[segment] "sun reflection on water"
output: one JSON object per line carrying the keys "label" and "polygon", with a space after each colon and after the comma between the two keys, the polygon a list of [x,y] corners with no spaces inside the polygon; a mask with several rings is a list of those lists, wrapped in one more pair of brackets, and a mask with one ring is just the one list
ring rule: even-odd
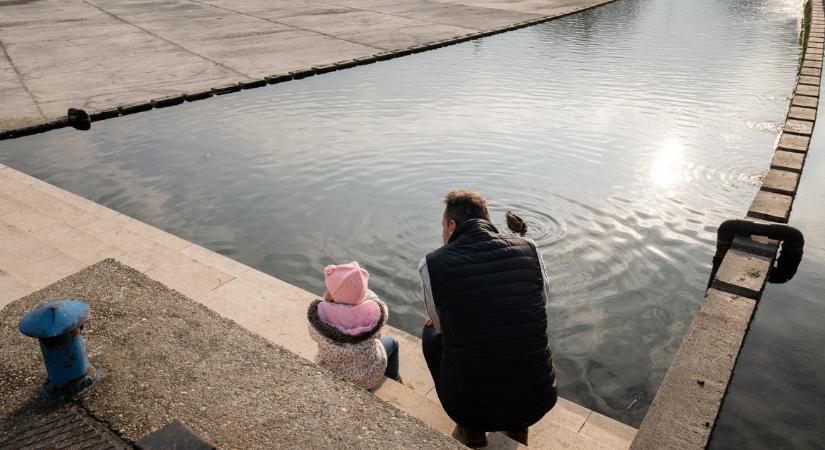
{"label": "sun reflection on water", "polygon": [[667,188],[672,188],[677,186],[683,179],[682,172],[684,147],[680,141],[673,139],[668,139],[653,163],[650,170],[650,179],[655,186]]}

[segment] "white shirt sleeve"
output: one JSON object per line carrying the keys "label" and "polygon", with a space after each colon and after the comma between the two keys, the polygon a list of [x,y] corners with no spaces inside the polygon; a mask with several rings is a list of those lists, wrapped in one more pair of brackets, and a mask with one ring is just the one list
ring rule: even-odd
{"label": "white shirt sleeve", "polygon": [[437,310],[434,304],[430,278],[427,266],[426,258],[422,258],[419,264],[418,269],[421,279],[421,284],[425,309],[429,317],[432,321],[436,331],[441,332],[440,323]]}
{"label": "white shirt sleeve", "polygon": [[541,269],[544,285],[543,296],[545,304],[549,304],[551,288],[551,284],[547,275],[546,267],[543,260],[542,254],[536,243],[532,240],[528,239],[533,246],[536,251],[539,261]]}

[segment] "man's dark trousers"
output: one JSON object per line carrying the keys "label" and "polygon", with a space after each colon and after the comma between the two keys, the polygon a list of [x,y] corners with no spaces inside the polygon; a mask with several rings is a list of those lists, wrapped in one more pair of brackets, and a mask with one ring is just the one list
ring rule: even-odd
{"label": "man's dark trousers", "polygon": [[442,357],[442,335],[431,325],[426,325],[422,332],[422,346],[424,355],[428,368],[435,383],[438,383],[440,366]]}

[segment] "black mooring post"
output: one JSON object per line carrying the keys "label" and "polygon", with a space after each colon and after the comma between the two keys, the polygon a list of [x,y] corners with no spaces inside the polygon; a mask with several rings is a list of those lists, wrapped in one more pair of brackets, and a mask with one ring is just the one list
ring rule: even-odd
{"label": "black mooring post", "polygon": [[718,228],[716,252],[713,258],[713,267],[708,282],[707,289],[711,285],[726,253],[731,246],[736,235],[749,236],[762,236],[781,242],[781,249],[775,264],[771,269],[769,273],[768,281],[772,283],[784,283],[793,278],[803,257],[804,237],[800,230],[785,224],[763,224],[741,219],[734,219],[723,222]]}

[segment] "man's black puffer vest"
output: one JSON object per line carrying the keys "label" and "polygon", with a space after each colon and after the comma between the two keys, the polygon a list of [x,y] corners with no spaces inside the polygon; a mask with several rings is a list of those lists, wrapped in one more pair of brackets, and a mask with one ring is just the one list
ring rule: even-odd
{"label": "man's black puffer vest", "polygon": [[488,431],[510,431],[533,425],[553,407],[557,398],[551,352],[548,345],[546,308],[542,293],[544,287],[541,266],[534,245],[523,238],[502,236],[490,222],[474,218],[465,222],[456,229],[447,245],[426,256],[433,296],[442,329],[443,354],[436,389],[444,409],[455,422],[469,429]]}

